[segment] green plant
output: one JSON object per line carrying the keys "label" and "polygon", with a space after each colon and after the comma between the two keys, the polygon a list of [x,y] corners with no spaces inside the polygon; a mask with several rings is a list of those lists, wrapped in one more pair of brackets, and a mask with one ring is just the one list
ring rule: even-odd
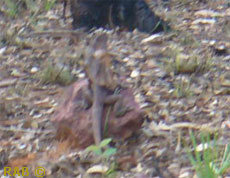
{"label": "green plant", "polygon": [[106,178],[116,178],[117,177],[117,173],[116,168],[117,170],[117,164],[114,162],[113,161],[110,165],[110,166],[107,172],[106,173]]}
{"label": "green plant", "polygon": [[49,11],[54,5],[56,1],[57,0],[46,0],[44,6],[46,11]]}
{"label": "green plant", "polygon": [[192,152],[187,149],[187,153],[190,161],[194,168],[198,177],[201,178],[218,178],[218,177],[223,175],[230,166],[230,144],[226,144],[223,155],[222,153],[219,146],[217,144],[217,140],[216,136],[212,141],[210,134],[201,134],[201,144],[198,146],[194,135],[191,131],[190,135],[190,138],[192,142],[192,145],[194,149],[194,154],[193,156]]}
{"label": "green plant", "polygon": [[172,72],[176,74],[191,74],[197,71],[198,71],[200,63],[201,63],[201,59],[198,55],[194,54],[191,54],[189,55],[183,52],[183,48],[182,48],[179,46],[175,45],[171,45],[165,53],[166,56],[168,56],[168,59],[165,60],[165,63],[166,71],[170,73]]}
{"label": "green plant", "polygon": [[103,140],[102,140],[99,145],[92,145],[86,148],[86,151],[93,152],[93,153],[101,158],[101,160],[105,161],[110,165],[108,170],[107,171],[105,175],[106,177],[111,178],[116,177],[116,171],[117,165],[114,161],[110,162],[109,163],[109,159],[112,155],[116,154],[117,150],[116,148],[112,147],[109,146],[109,144],[112,140],[111,138],[107,138]]}
{"label": "green plant", "polygon": [[43,10],[48,11],[53,7],[56,2],[56,0],[47,0],[43,1],[43,0],[38,1],[32,0],[4,0],[4,3],[6,7],[6,14],[7,14],[12,17],[16,17],[17,14],[23,12],[29,11],[30,15],[31,15],[30,19],[32,19],[38,15],[39,13],[40,12],[45,11]]}
{"label": "green plant", "polygon": [[6,0],[4,1],[7,9],[6,13],[10,16],[13,17],[15,17],[17,13],[17,3],[16,3],[12,0]]}
{"label": "green plant", "polygon": [[178,73],[188,73],[190,74],[195,72],[199,66],[199,61],[197,56],[189,56],[182,54],[178,54],[175,58],[175,72]]}
{"label": "green plant", "polygon": [[60,66],[53,64],[51,64],[53,63],[49,61],[47,62],[46,62],[44,67],[43,70],[40,71],[36,77],[38,77],[40,79],[41,83],[45,84],[50,83],[64,85],[64,86],[70,84],[73,80],[73,78],[69,70],[65,68],[65,66],[60,67]]}
{"label": "green plant", "polygon": [[188,82],[180,80],[179,82],[175,82],[174,84],[174,88],[175,88],[173,93],[175,97],[179,98],[184,97],[188,97],[193,95],[193,94],[190,88],[190,82]]}
{"label": "green plant", "polygon": [[108,159],[117,152],[117,149],[109,146],[109,144],[112,140],[111,138],[107,138],[107,139],[102,140],[100,144],[98,145],[92,145],[86,148],[87,151],[90,151],[103,158]]}
{"label": "green plant", "polygon": [[216,163],[211,164],[211,165],[214,170],[214,173],[215,171],[217,175],[221,175],[224,174],[227,169],[230,168],[230,144],[228,144],[225,146],[224,153],[222,159],[219,163],[215,164]]}

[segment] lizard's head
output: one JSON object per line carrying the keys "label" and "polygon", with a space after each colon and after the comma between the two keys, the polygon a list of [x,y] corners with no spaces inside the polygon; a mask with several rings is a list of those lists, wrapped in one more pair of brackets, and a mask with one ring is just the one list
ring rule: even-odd
{"label": "lizard's head", "polygon": [[102,34],[96,37],[96,39],[94,40],[92,45],[95,50],[107,50],[107,42],[108,38],[106,34],[104,34],[106,33]]}
{"label": "lizard's head", "polygon": [[111,69],[111,64],[112,58],[113,58],[111,54],[109,54],[107,47],[107,34],[103,34],[98,36],[93,40],[92,40],[86,52],[85,65],[86,73],[88,77],[89,77],[91,81],[97,81],[97,82],[100,86],[104,86],[108,88],[113,89],[116,87],[116,84],[113,71]]}
{"label": "lizard's head", "polygon": [[91,63],[93,59],[94,60],[98,60],[97,61],[104,64],[109,67],[111,66],[111,62],[112,56],[113,55],[109,54],[107,47],[107,38],[108,40],[107,34],[102,34],[98,36],[93,40],[91,42],[89,45],[88,49],[86,51],[86,59],[89,60],[85,62],[87,63]]}

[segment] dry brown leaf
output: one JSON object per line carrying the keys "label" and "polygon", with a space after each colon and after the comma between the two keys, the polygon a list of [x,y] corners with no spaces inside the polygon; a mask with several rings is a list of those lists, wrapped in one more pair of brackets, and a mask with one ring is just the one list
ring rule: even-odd
{"label": "dry brown leaf", "polygon": [[17,79],[13,78],[10,78],[2,80],[0,82],[0,87],[7,87],[11,85],[14,85],[17,81]]}
{"label": "dry brown leaf", "polygon": [[17,167],[21,168],[19,167],[27,166],[32,164],[36,161],[37,155],[36,153],[30,153],[26,155],[26,156],[18,158],[13,158],[9,160],[8,165],[12,168]]}
{"label": "dry brown leaf", "polygon": [[204,9],[206,10],[201,10],[194,13],[195,16],[206,17],[222,17],[225,16],[221,13],[216,12],[212,10],[210,10]]}
{"label": "dry brown leaf", "polygon": [[108,166],[100,165],[96,165],[91,167],[86,171],[88,174],[93,174],[97,173],[104,174],[109,170]]}

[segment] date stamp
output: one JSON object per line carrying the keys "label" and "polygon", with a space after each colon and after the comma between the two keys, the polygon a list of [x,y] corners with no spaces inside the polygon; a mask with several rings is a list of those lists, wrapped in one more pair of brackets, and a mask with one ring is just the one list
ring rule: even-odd
{"label": "date stamp", "polygon": [[[28,176],[30,175],[28,167],[23,167],[19,169],[18,167],[10,168],[12,167],[4,167],[4,176]],[[45,168],[43,167],[36,167],[34,171],[34,176],[39,177],[44,177],[45,175]]]}

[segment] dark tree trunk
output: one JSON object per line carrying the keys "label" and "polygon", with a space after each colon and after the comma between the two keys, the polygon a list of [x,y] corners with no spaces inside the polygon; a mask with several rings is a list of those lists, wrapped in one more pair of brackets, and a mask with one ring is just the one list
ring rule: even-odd
{"label": "dark tree trunk", "polygon": [[75,29],[83,27],[87,29],[90,29],[94,27],[99,28],[99,27],[108,28],[113,28],[118,26],[122,28],[126,29],[130,31],[134,30],[136,28],[142,32],[153,33],[159,32],[164,30],[165,23],[157,16],[153,13],[144,0],[71,0],[71,9],[73,20],[73,28]]}

